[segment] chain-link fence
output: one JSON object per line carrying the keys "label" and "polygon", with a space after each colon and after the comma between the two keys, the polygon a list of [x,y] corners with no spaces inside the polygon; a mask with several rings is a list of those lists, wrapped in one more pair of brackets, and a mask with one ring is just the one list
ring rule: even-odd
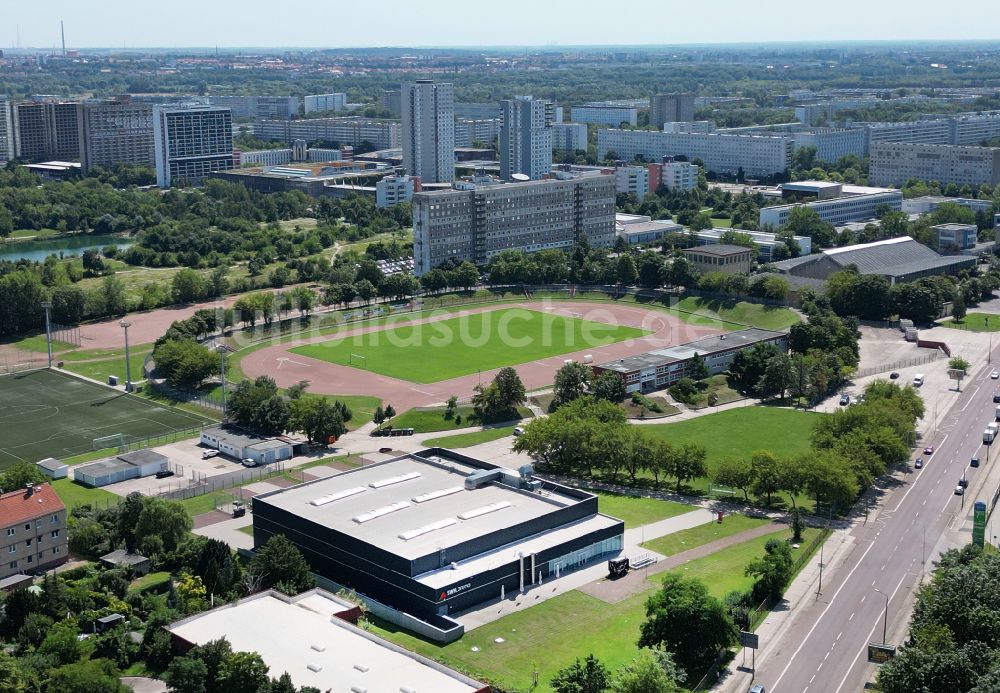
{"label": "chain-link fence", "polygon": [[938,360],[940,353],[937,349],[932,352],[908,359],[901,360],[891,363],[867,367],[859,370],[855,373],[855,377],[861,377],[899,370],[905,368],[932,362]]}

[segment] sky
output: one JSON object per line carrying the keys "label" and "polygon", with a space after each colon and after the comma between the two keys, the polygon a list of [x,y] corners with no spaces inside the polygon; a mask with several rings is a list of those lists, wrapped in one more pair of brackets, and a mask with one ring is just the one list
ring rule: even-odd
{"label": "sky", "polygon": [[995,21],[974,21],[970,18],[997,17],[997,0],[960,0],[962,21],[944,17],[942,7],[924,10],[926,0],[835,0],[826,4],[796,0],[624,0],[510,0],[501,3],[478,0],[165,0],[40,0],[33,2],[3,1],[0,11],[0,47],[15,47],[19,30],[21,47],[51,48],[59,45],[59,20],[65,20],[67,48],[100,47],[312,47],[329,48],[375,46],[488,46],[615,45],[860,40],[1000,40],[1000,25]]}

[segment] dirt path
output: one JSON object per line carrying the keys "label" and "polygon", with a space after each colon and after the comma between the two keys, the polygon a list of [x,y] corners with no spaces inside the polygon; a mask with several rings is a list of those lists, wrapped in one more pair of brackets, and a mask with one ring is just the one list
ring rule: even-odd
{"label": "dirt path", "polygon": [[588,584],[580,588],[581,591],[608,603],[616,603],[636,594],[642,593],[653,586],[646,580],[650,576],[671,570],[689,562],[718,552],[733,546],[756,538],[788,529],[785,524],[773,523],[744,531],[691,549],[666,558],[646,568],[630,571],[626,577],[614,581],[606,578]]}
{"label": "dirt path", "polygon": [[528,391],[551,384],[555,372],[568,358],[582,360],[585,355],[591,355],[595,363],[610,361],[643,352],[689,341],[724,331],[715,327],[692,325],[669,313],[636,305],[557,301],[526,301],[518,303],[489,304],[451,313],[401,321],[392,326],[375,325],[347,330],[332,335],[299,337],[259,349],[241,358],[241,367],[247,378],[266,374],[274,378],[279,386],[286,387],[302,380],[310,381],[310,393],[336,395],[371,395],[391,403],[398,412],[417,406],[427,406],[443,402],[453,395],[462,399],[472,396],[476,384],[490,382],[499,368],[430,384],[419,384],[291,353],[290,349],[298,346],[390,329],[395,326],[429,323],[485,312],[516,307],[608,324],[633,326],[651,332],[644,337],[527,362],[515,367]]}

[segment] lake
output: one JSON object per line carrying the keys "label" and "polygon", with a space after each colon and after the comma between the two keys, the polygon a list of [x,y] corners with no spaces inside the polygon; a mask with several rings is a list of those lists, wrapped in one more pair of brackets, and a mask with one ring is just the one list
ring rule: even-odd
{"label": "lake", "polygon": [[107,246],[115,246],[120,250],[130,247],[132,243],[120,236],[98,235],[80,235],[40,240],[11,241],[0,244],[0,260],[13,261],[24,259],[42,262],[48,255],[61,253],[65,256],[81,255],[88,249],[100,250]]}

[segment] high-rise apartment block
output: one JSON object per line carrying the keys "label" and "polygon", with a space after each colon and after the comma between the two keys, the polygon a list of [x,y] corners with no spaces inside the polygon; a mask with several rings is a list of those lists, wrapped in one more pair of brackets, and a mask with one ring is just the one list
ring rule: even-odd
{"label": "high-rise apartment block", "polygon": [[50,160],[79,161],[80,157],[79,126],[79,117],[76,102],[46,102],[19,103],[14,107],[13,114],[17,145],[16,149],[18,157],[32,161]]}
{"label": "high-rise apartment block", "polygon": [[551,129],[552,133],[552,144],[554,152],[563,153],[571,153],[581,150],[586,151],[588,146],[588,133],[586,124],[576,123],[570,123],[554,122]]}
{"label": "high-rise apartment block", "polygon": [[498,118],[476,120],[472,119],[456,118],[455,123],[455,130],[454,139],[455,147],[491,146],[499,137],[502,121]]}
{"label": "high-rise apartment block", "polygon": [[530,252],[553,248],[568,248],[584,237],[595,247],[610,247],[614,241],[616,183],[613,175],[590,175],[568,180],[547,180],[480,186],[465,184],[462,189],[414,194],[411,202],[413,211],[415,274],[421,275],[450,259],[485,265],[493,255],[508,249]]}
{"label": "high-rise apartment block", "polygon": [[436,83],[431,80],[419,80],[402,85],[403,154],[402,162],[408,174],[420,177],[425,184],[454,181],[454,169],[455,125],[453,87],[451,83]]}
{"label": "high-rise apartment block", "polygon": [[13,112],[13,105],[5,95],[0,95],[0,163],[4,163],[13,159],[16,157],[16,141]]}
{"label": "high-rise apartment block", "polygon": [[257,138],[282,141],[291,144],[298,139],[311,143],[319,142],[356,147],[366,142],[378,149],[386,149],[399,147],[401,142],[401,128],[399,122],[384,120],[370,120],[358,117],[346,117],[342,118],[316,118],[292,120],[260,120],[255,126],[254,133]]}
{"label": "high-rise apartment block", "polygon": [[395,89],[393,90],[383,90],[380,96],[380,108],[397,116],[401,116],[401,89]]}
{"label": "high-rise apartment block", "polygon": [[345,110],[347,101],[345,93],[333,93],[321,95],[308,95],[303,98],[304,113],[308,114],[313,112],[338,111]]}
{"label": "high-rise apartment block", "polygon": [[655,192],[661,184],[669,190],[692,190],[698,183],[698,166],[688,162],[676,161],[667,156],[662,163],[648,164],[650,192]]}
{"label": "high-rise apartment block", "polygon": [[211,106],[230,109],[233,118],[240,119],[260,119],[275,118],[288,119],[298,114],[301,103],[300,97],[282,96],[210,96],[207,101]]}
{"label": "high-rise apartment block", "polygon": [[659,130],[662,130],[664,124],[671,122],[694,122],[695,98],[693,94],[680,93],[654,94],[650,100],[650,107],[649,124]]}
{"label": "high-rise apartment block", "polygon": [[501,178],[510,181],[515,174],[527,175],[531,180],[539,180],[551,171],[552,163],[552,126],[554,114],[554,107],[552,103],[534,99],[530,96],[518,96],[513,99],[501,101],[501,124],[499,144]]}
{"label": "high-rise apartment block", "polygon": [[919,144],[900,142],[873,142],[870,147],[870,182],[875,185],[902,185],[911,178],[926,181],[936,181],[942,184],[968,185],[975,188],[984,185],[992,187],[1000,184],[1000,148],[947,145]]}
{"label": "high-rise apartment block", "polygon": [[571,110],[571,122],[606,125],[613,127],[617,127],[623,123],[633,126],[637,125],[638,110],[636,107],[609,105],[594,105],[573,106]]}
{"label": "high-rise apartment block", "polygon": [[118,165],[155,167],[153,121],[153,108],[150,104],[131,103],[126,100],[101,102],[85,102],[78,105],[80,159],[83,171],[87,173],[95,167],[109,168]]}
{"label": "high-rise apartment block", "polygon": [[154,152],[157,183],[160,187],[167,187],[182,180],[191,184],[199,184],[207,174],[233,168],[232,113],[228,108],[200,107],[187,108],[172,106],[155,106],[153,111],[154,129]]}
{"label": "high-rise apartment block", "polygon": [[391,207],[401,203],[410,201],[415,191],[419,186],[412,176],[406,175],[390,175],[379,180],[376,184],[376,206],[382,208]]}

